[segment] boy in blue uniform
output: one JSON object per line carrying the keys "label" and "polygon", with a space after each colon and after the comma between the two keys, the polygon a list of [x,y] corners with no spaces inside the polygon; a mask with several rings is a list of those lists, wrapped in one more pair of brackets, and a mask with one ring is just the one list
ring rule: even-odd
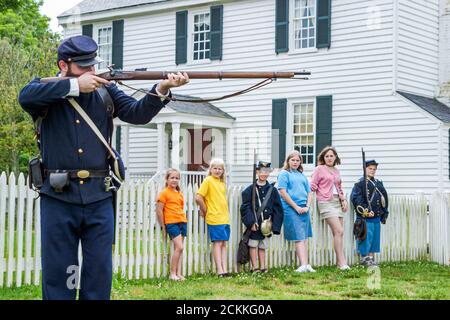
{"label": "boy in blue uniform", "polygon": [[[357,182],[352,189],[351,198],[357,217],[356,219],[364,219],[366,226],[366,236],[364,240],[357,240],[357,250],[361,257],[360,263],[365,266],[377,265],[374,259],[374,253],[380,253],[380,222],[385,225],[388,215],[388,196],[381,180],[374,179],[378,165],[375,160],[369,160],[365,162],[367,178],[367,189],[365,184],[364,177]],[[365,194],[365,190],[367,190],[367,195]]]}
{"label": "boy in blue uniform", "polygon": [[[267,182],[267,178],[272,170],[271,163],[267,162],[259,161],[255,171],[258,177],[256,183],[255,198],[255,208],[256,212],[253,211],[252,204],[252,192],[253,184],[247,187],[242,193],[242,203],[240,209],[242,221],[246,227],[251,229],[248,245],[249,245],[250,260],[253,272],[266,272],[265,259],[265,251],[268,247],[268,237],[272,237],[272,233],[264,235],[262,232],[266,233],[265,226],[263,220],[269,219],[272,224],[272,232],[275,234],[280,234],[283,218],[283,211],[279,194],[274,185]],[[258,215],[257,213],[264,201],[271,188],[270,197],[263,211]],[[258,268],[257,259],[257,255],[259,259],[260,268]]]}
{"label": "boy in blue uniform", "polygon": [[[45,83],[41,82],[39,77],[33,80],[22,89],[19,95],[19,102],[24,110],[30,114],[35,121],[40,119],[40,142],[39,146],[42,160],[44,181],[40,192],[41,200],[42,282],[43,299],[75,299],[77,291],[71,280],[79,265],[78,258],[78,245],[81,240],[83,256],[79,295],[79,299],[109,299],[112,279],[112,250],[114,223],[112,196],[106,185],[109,177],[108,151],[86,122],[74,109],[67,99],[73,97],[92,120],[106,140],[110,139],[112,132],[112,117],[119,117],[122,121],[134,124],[146,124],[170,101],[159,97],[170,96],[170,88],[180,86],[190,81],[186,74],[172,74],[149,91],[160,96],[147,95],[138,101],[118,89],[116,85],[96,76],[94,65],[101,62],[96,53],[98,47],[94,40],[86,36],[74,36],[63,41],[58,48],[58,58],[57,62],[61,76],[71,78]],[[107,107],[97,90],[104,85],[114,105],[113,111]]]}

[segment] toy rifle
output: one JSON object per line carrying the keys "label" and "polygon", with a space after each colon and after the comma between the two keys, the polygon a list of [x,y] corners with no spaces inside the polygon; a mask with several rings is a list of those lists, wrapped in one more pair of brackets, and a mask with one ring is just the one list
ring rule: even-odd
{"label": "toy rifle", "polygon": [[[269,84],[277,79],[285,79],[308,80],[306,76],[312,74],[308,71],[290,72],[251,71],[244,72],[240,71],[186,71],[190,79],[264,79],[256,84],[240,91],[216,98],[204,99],[181,99],[174,97],[162,96],[170,101],[193,102],[208,102],[221,100],[246,93],[260,88]],[[142,92],[146,94],[156,95],[143,89],[132,87],[123,83],[123,81],[138,80],[160,80],[167,79],[170,73],[176,73],[179,71],[148,71],[145,69],[139,69],[135,71],[130,71],[116,70],[109,66],[109,71],[96,74],[99,77],[109,81],[114,81],[130,89]],[[73,77],[50,77],[46,78],[41,78],[39,82],[46,83],[69,79]]]}
{"label": "toy rifle", "polygon": [[362,158],[363,170],[364,188],[364,192],[368,206],[368,211],[366,208],[365,212],[368,216],[368,213],[372,212],[372,209],[369,197],[368,183],[366,170],[366,166],[365,153],[363,149],[364,148],[361,148],[362,152]]}
{"label": "toy rifle", "polygon": [[255,215],[255,219],[257,225],[258,221],[256,214],[257,210],[256,212],[256,165],[257,167],[256,160],[257,162],[256,155],[256,149],[254,149],[253,165],[252,186],[252,192],[251,197],[252,205],[252,209]]}

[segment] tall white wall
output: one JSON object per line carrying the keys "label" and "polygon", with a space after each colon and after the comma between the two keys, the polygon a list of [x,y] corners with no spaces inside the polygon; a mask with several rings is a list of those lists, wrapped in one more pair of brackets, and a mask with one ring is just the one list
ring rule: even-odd
{"label": "tall white wall", "polygon": [[416,94],[434,97],[437,92],[439,72],[439,0],[398,0],[398,6],[398,89],[404,91],[408,91]]}
{"label": "tall white wall", "polygon": [[[368,158],[375,158],[380,164],[378,175],[385,183],[388,190],[394,193],[413,193],[419,189],[429,193],[435,189],[438,179],[439,147],[437,123],[421,110],[393,93],[395,71],[398,75],[398,89],[431,96],[438,78],[437,59],[437,7],[434,0],[420,12],[419,1],[399,0],[398,53],[394,55],[394,0],[341,0],[332,2],[331,48],[307,53],[288,53],[275,55],[275,0],[270,0],[224,2],[223,60],[178,66],[179,70],[259,70],[282,71],[307,69],[313,73],[309,81],[279,80],[264,88],[245,95],[213,103],[237,119],[234,124],[234,140],[233,182],[246,185],[251,177],[251,161],[255,146],[260,159],[270,160],[271,150],[270,135],[272,99],[287,98],[289,104],[299,100],[314,100],[317,95],[333,95],[333,142],[343,162],[340,168],[347,193],[361,174],[360,148],[364,147]],[[145,16],[125,18],[124,69],[148,67],[154,70],[177,70],[175,63],[175,10]],[[251,80],[192,80],[190,84],[173,92],[203,97],[212,97],[240,90],[256,82]],[[145,150],[130,153],[130,157],[139,158],[130,160],[130,170],[156,167],[156,140],[146,133],[131,128],[132,144],[129,149],[140,148]],[[130,85],[148,87],[152,83],[130,82]],[[314,168],[306,165],[305,172],[309,176]],[[422,40],[417,47],[413,46],[412,39]],[[209,11],[209,5],[194,9]],[[394,70],[395,55],[398,61],[398,70]],[[420,22],[419,34],[412,33]]]}

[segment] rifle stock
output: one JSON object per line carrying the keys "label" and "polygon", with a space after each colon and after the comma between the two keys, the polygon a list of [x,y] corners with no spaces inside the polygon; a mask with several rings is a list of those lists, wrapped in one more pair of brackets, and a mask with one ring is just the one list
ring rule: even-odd
{"label": "rifle stock", "polygon": [[[292,78],[299,79],[308,79],[306,78],[294,78],[297,76],[304,76],[312,74],[308,71],[292,72],[279,72],[261,71],[255,72],[223,71],[186,71],[190,79],[254,79],[262,78],[271,79],[285,78],[286,79]],[[160,80],[167,79],[169,73],[176,73],[179,71],[133,71],[111,70],[111,71],[95,74],[99,77],[109,81],[141,80]],[[68,79],[72,77],[49,77],[47,78],[41,78],[40,82],[45,83]]]}

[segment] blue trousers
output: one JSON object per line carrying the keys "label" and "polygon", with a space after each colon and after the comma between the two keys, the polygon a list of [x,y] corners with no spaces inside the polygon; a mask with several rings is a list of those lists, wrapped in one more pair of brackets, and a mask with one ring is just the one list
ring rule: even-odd
{"label": "blue trousers", "polygon": [[[79,300],[93,299],[98,300],[110,300],[112,277],[112,246],[114,234],[114,218],[113,207],[111,198],[85,205],[73,204],[42,195],[41,200],[41,232],[42,254],[42,296],[44,300],[75,300],[77,292],[76,277],[80,274],[80,281]],[[79,271],[78,248],[80,239],[82,247],[82,267]]]}
{"label": "blue trousers", "polygon": [[366,256],[370,253],[380,253],[380,235],[381,231],[380,226],[380,218],[367,219],[365,220],[366,222],[367,229],[366,240],[362,241],[357,240],[357,250],[362,256]]}

